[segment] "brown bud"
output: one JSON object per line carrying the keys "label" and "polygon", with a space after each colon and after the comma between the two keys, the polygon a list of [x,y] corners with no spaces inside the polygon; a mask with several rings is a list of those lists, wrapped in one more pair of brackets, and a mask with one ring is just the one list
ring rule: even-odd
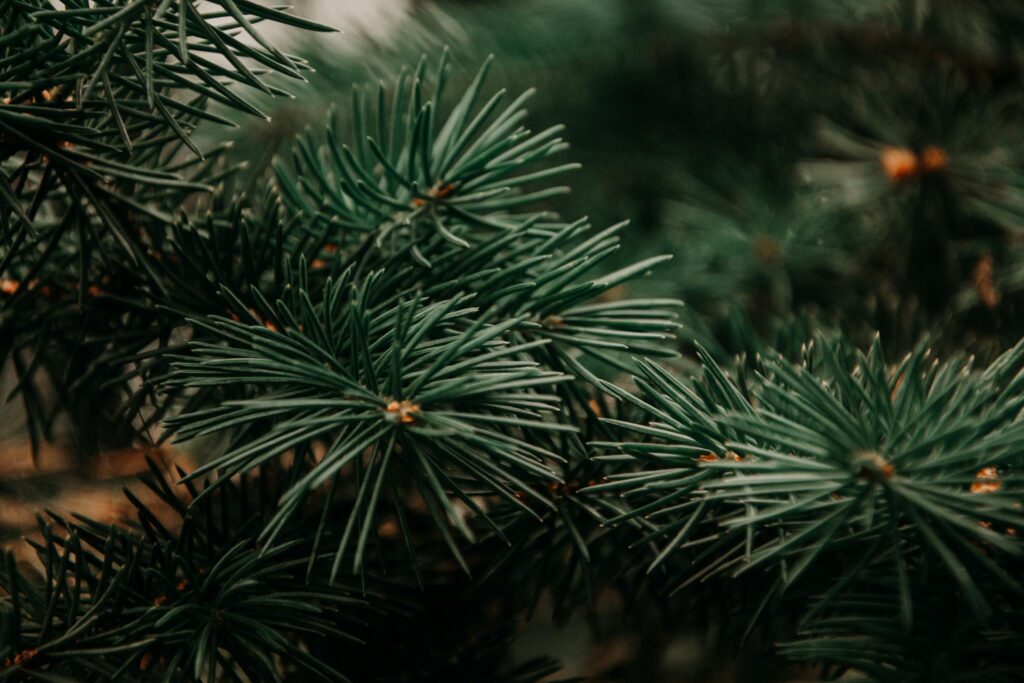
{"label": "brown bud", "polygon": [[884,147],[880,155],[880,162],[887,177],[894,182],[899,182],[914,177],[919,171],[918,159],[912,150],[906,148]]}
{"label": "brown bud", "polygon": [[402,424],[411,424],[415,422],[415,415],[420,414],[420,406],[407,400],[397,401],[393,400],[387,406],[385,412],[396,417],[397,421]]}
{"label": "brown bud", "polygon": [[970,487],[971,493],[979,494],[992,493],[997,492],[1001,487],[1001,482],[996,468],[992,466],[987,466],[980,469],[977,473]]}
{"label": "brown bud", "polygon": [[447,197],[454,193],[455,187],[454,183],[448,183],[443,185],[439,184],[429,190],[428,195],[433,198],[438,199],[446,198]]}
{"label": "brown bud", "polygon": [[920,165],[923,171],[927,173],[932,173],[942,171],[947,167],[949,159],[947,153],[941,148],[937,146],[928,146],[923,149],[920,155]]}

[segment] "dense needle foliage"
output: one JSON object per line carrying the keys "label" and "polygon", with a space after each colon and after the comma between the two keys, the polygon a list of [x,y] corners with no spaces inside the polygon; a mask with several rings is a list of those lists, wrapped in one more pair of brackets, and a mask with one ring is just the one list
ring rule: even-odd
{"label": "dense needle foliage", "polygon": [[[587,490],[620,492],[633,502],[632,509],[611,522],[643,514],[659,523],[649,537],[660,547],[649,568],[672,562],[676,590],[709,577],[740,577],[753,571],[774,577],[766,598],[797,601],[804,640],[786,647],[800,657],[863,669],[882,680],[928,680],[940,660],[933,649],[939,641],[960,651],[960,662],[941,664],[974,671],[975,681],[1001,675],[1004,664],[983,647],[996,636],[986,631],[946,634],[922,651],[911,635],[934,622],[985,625],[997,630],[1015,622],[1020,609],[1022,557],[1019,464],[1023,346],[1018,345],[978,373],[967,358],[941,363],[920,350],[889,368],[878,342],[864,355],[839,342],[818,341],[797,364],[777,356],[762,359],[753,376],[727,377],[712,359],[705,357],[703,379],[691,387],[649,361],[641,364],[640,396],[607,387],[645,412],[644,422],[613,421],[639,438],[610,446],[614,451],[603,460],[633,459],[638,466]],[[868,638],[879,638],[879,603],[886,605],[884,656],[870,662]]]}
{"label": "dense needle foliage", "polygon": [[[600,680],[651,680],[672,634],[699,633],[705,648],[754,670],[754,680],[1017,681],[1024,675],[1024,509],[1024,344],[1013,315],[1022,284],[1018,230],[1023,204],[1017,75],[983,47],[1022,17],[998,1],[976,11],[977,41],[955,40],[955,10],[924,2],[911,22],[895,2],[792,4],[753,14],[741,3],[588,1],[415,8],[416,25],[396,31],[407,66],[368,86],[321,54],[289,55],[264,36],[267,25],[325,34],[328,27],[252,0],[12,0],[0,3],[0,347],[34,452],[68,428],[78,457],[130,445],[159,456],[124,494],[127,520],[39,510],[33,561],[7,551],[0,566],[0,681],[552,681],[560,664],[517,648],[526,623],[550,611],[558,624],[585,614],[596,639],[654,633],[655,644]],[[610,91],[609,108],[652,89],[635,76],[637,33],[663,69],[672,64],[729,101],[771,103],[734,136],[756,147],[713,164],[698,140],[686,161],[659,151],[655,131],[677,132],[674,108],[631,103],[629,115],[591,105]],[[219,136],[244,115],[263,120],[289,92],[316,98],[314,65],[344,87],[325,115],[276,151],[204,144],[199,125]],[[583,177],[582,206],[609,187],[600,158],[629,159],[611,183],[643,190],[628,203],[650,223],[682,226],[670,239],[643,227],[679,259],[635,247],[634,227],[577,219],[563,177]],[[458,16],[466,56],[483,45],[509,53],[501,77],[516,83],[545,63],[572,67],[538,75],[551,92],[490,90],[491,57],[467,72],[441,46]],[[569,113],[577,97],[587,105],[582,130],[616,129],[615,144],[582,152],[598,174],[568,159],[563,125],[535,125],[527,104]],[[816,98],[786,84],[835,74],[817,47],[823,35],[848,52],[850,87]],[[899,35],[950,42],[935,64],[930,44],[881,66],[859,49]],[[629,58],[614,84],[587,82],[585,67],[620,62],[592,57],[595,46]],[[714,56],[706,74],[668,37],[675,31]],[[799,144],[769,149],[763,139],[802,126]],[[472,43],[499,16],[514,32]],[[618,194],[606,190],[594,209],[602,220]],[[167,465],[168,454],[189,454],[195,466]]]}

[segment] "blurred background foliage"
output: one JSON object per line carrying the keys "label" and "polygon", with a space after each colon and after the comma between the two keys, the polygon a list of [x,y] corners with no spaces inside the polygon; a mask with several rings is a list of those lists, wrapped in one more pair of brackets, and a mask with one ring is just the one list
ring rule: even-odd
{"label": "blurred background foliage", "polygon": [[667,252],[676,258],[643,285],[645,294],[680,297],[687,303],[685,347],[696,338],[722,360],[771,344],[798,349],[811,326],[835,327],[865,342],[879,329],[891,353],[901,354],[938,328],[944,333],[927,340],[944,348],[964,348],[988,358],[1018,338],[1024,274],[1019,236],[1024,200],[1020,114],[1023,8],[1016,2],[748,0],[458,0],[331,3],[306,0],[298,10],[345,28],[347,40],[328,42],[306,35],[295,49],[318,69],[300,100],[265,102],[273,121],[244,120],[235,151],[259,172],[298,131],[321,124],[325,110],[347,111],[353,83],[379,78],[449,45],[458,78],[468,80],[484,56],[496,54],[495,79],[512,92],[535,86],[530,118],[537,129],[565,123],[571,158],[584,166],[569,179],[573,192],[550,203],[567,219],[587,215],[598,226],[630,218],[624,252],[630,259]]}

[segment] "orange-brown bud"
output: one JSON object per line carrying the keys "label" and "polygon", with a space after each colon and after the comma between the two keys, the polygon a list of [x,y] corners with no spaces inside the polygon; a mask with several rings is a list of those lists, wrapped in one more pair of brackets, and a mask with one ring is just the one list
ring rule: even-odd
{"label": "orange-brown bud", "polygon": [[894,182],[899,182],[914,177],[919,171],[919,160],[912,150],[906,148],[884,147],[880,155],[880,162],[887,177]]}

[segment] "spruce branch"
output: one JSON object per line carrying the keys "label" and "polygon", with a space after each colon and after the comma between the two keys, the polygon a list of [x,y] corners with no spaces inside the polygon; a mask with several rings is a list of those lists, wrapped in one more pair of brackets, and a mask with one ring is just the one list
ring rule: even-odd
{"label": "spruce branch", "polygon": [[419,245],[419,234],[433,235],[461,247],[514,227],[526,220],[536,220],[536,214],[516,215],[515,210],[568,191],[564,185],[524,191],[525,187],[577,168],[579,164],[561,164],[526,173],[526,168],[567,148],[560,136],[562,125],[535,133],[522,125],[530,90],[504,105],[505,91],[499,91],[481,103],[482,87],[492,60],[488,59],[449,113],[443,114],[443,96],[449,67],[447,49],[440,58],[431,94],[426,95],[427,69],[425,58],[411,73],[402,71],[389,94],[382,81],[374,91],[353,89],[350,133],[342,138],[335,116],[326,128],[326,144],[321,144],[311,131],[299,137],[290,165],[281,160],[273,164],[278,185],[291,205],[311,218],[345,228],[348,240],[360,240],[360,233],[372,233],[377,246],[412,242],[412,255],[425,264],[430,263]]}
{"label": "spruce branch", "polygon": [[[279,305],[274,330],[227,320],[196,322],[223,344],[193,342],[190,353],[174,363],[169,384],[196,387],[242,384],[256,388],[258,395],[175,417],[169,424],[179,426],[179,436],[188,438],[236,426],[244,428],[272,418],[275,426],[261,435],[243,432],[237,445],[193,474],[217,471],[223,480],[315,438],[327,439],[331,444],[324,457],[283,496],[279,514],[264,532],[272,541],[282,522],[309,493],[341,478],[347,465],[358,470],[357,507],[335,556],[335,573],[350,542],[354,546],[353,564],[359,570],[382,495],[398,506],[396,468],[405,471],[443,529],[453,519],[467,539],[473,536],[451,506],[449,488],[472,510],[478,507],[470,496],[485,490],[512,500],[521,480],[558,480],[550,465],[561,456],[535,444],[532,432],[572,429],[550,418],[558,399],[548,392],[555,383],[571,379],[517,358],[524,346],[506,343],[501,334],[521,320],[489,325],[469,318],[475,312],[466,297],[429,303],[415,300],[379,311],[373,306],[379,295],[372,274],[364,285],[353,285],[349,270],[336,282],[329,282],[320,301],[311,302],[300,289],[295,294],[295,308]],[[453,481],[451,469],[462,470]]]}
{"label": "spruce branch", "polygon": [[272,503],[266,470],[210,492],[198,485],[174,489],[167,476],[150,462],[152,473],[144,480],[160,507],[145,504],[127,489],[126,494],[137,515],[137,528],[109,525],[78,516],[71,520],[52,514],[40,520],[41,542],[34,543],[44,576],[17,567],[10,553],[0,574],[0,586],[4,588],[1,678],[15,680],[125,680],[217,680],[242,676],[276,682],[287,672],[317,680],[345,681],[343,673],[326,665],[315,652],[319,642],[355,641],[371,611],[368,601],[378,597],[306,573],[310,540],[295,532],[291,541],[272,549],[260,548],[254,535]]}
{"label": "spruce branch", "polygon": [[[1019,447],[1023,343],[980,370],[974,370],[971,359],[953,358],[942,364],[920,349],[890,368],[877,341],[866,354],[851,350],[845,342],[818,340],[796,364],[773,354],[761,359],[754,378],[741,372],[732,378],[704,354],[702,379],[690,385],[648,361],[640,362],[639,397],[609,384],[606,388],[645,413],[644,421],[608,420],[636,439],[596,445],[609,450],[604,460],[635,463],[637,469],[610,475],[607,482],[586,489],[588,493],[617,492],[631,502],[630,510],[608,521],[617,524],[642,515],[658,525],[645,539],[660,546],[648,569],[664,564],[675,572],[677,589],[715,577],[735,577],[756,571],[776,578],[780,595],[824,594],[820,612],[845,599],[845,586],[865,581],[868,574],[887,569],[889,604],[897,605],[901,627],[912,634],[922,627],[914,590],[929,583],[929,566],[939,567],[952,587],[942,595],[981,625],[1005,611],[1004,600],[1017,605],[1022,591],[1017,577],[1024,549],[1017,531],[1024,520],[1020,510]],[[838,584],[829,580],[831,566],[848,568],[848,576]],[[841,618],[859,623],[855,599]]]}
{"label": "spruce branch", "polygon": [[[322,26],[248,0],[220,0],[216,3],[123,1],[76,4],[60,9],[40,0],[6,3],[0,12],[0,353],[14,365],[34,444],[52,435],[51,426],[60,414],[70,415],[80,432],[92,432],[90,423],[105,422],[117,438],[83,433],[82,451],[96,450],[103,441],[124,445],[124,413],[133,418],[141,409],[135,399],[119,407],[113,391],[100,400],[82,401],[80,388],[94,382],[102,387],[127,383],[114,360],[142,351],[169,326],[165,317],[153,314],[152,300],[134,295],[137,288],[163,295],[165,285],[158,263],[174,213],[224,179],[223,147],[210,150],[205,159],[191,135],[201,121],[230,125],[231,121],[209,110],[213,104],[257,114],[258,110],[228,86],[238,82],[270,94],[286,94],[262,76],[271,73],[302,79],[303,59],[287,56],[260,36],[256,23],[271,21],[309,30],[329,30]],[[60,388],[53,406],[41,397],[48,383]],[[120,316],[128,316],[127,329],[109,329]]]}
{"label": "spruce branch", "polygon": [[[623,223],[589,236],[586,220],[559,224],[537,211],[510,220],[503,204],[489,200],[470,210],[448,211],[463,198],[457,189],[428,208],[415,205],[414,184],[399,184],[393,168],[417,169],[478,188],[499,178],[545,178],[546,172],[523,175],[521,170],[554,149],[519,127],[523,113],[515,105],[486,125],[492,106],[473,114],[483,70],[443,124],[427,113],[440,101],[436,91],[421,108],[422,61],[413,79],[398,77],[394,98],[412,103],[408,115],[377,118],[377,132],[388,131],[390,161],[364,147],[366,166],[357,171],[359,157],[331,140],[314,155],[309,137],[299,140],[297,156],[306,163],[294,187],[280,164],[275,178],[284,207],[270,209],[278,221],[239,217],[270,229],[279,248],[254,271],[248,257],[242,269],[226,262],[218,266],[206,254],[222,253],[218,227],[197,234],[183,226],[178,241],[179,261],[191,261],[175,279],[170,303],[184,317],[191,340],[185,352],[174,356],[162,384],[169,396],[188,397],[184,412],[166,421],[183,440],[221,431],[231,434],[232,446],[193,475],[215,474],[219,481],[320,441],[327,449],[281,499],[281,508],[261,538],[275,542],[285,521],[310,496],[323,489],[350,491],[355,505],[334,556],[332,574],[337,574],[347,553],[355,571],[362,571],[384,509],[394,509],[402,521],[410,490],[421,500],[455,556],[469,569],[448,526],[454,526],[467,541],[478,537],[474,525],[503,536],[486,509],[497,499],[526,516],[538,516],[519,496],[553,510],[545,489],[586,452],[576,433],[580,422],[594,421],[590,404],[600,386],[600,364],[623,367],[622,354],[672,355],[664,346],[675,326],[672,300],[600,300],[621,285],[645,274],[664,259],[650,259],[594,278],[585,276],[617,248]],[[314,178],[321,184],[313,197],[341,191],[337,201],[311,209],[296,188]],[[201,306],[193,279],[181,276],[215,267],[223,274],[214,281],[203,275]],[[389,213],[406,209],[401,241]],[[332,171],[315,166],[315,159],[334,159]],[[401,533],[415,562],[409,530]],[[441,59],[438,81],[444,83],[447,63]]]}
{"label": "spruce branch", "polygon": [[[1019,679],[1024,667],[1020,653],[1023,633],[1019,610],[1012,598],[997,606],[997,612],[982,623],[948,597],[957,589],[950,582],[931,574],[927,582],[911,586],[916,614],[916,627],[908,631],[898,619],[894,619],[891,587],[898,579],[891,567],[879,567],[849,585],[837,596],[825,594],[813,602],[799,629],[799,638],[780,643],[779,652],[790,659],[821,664],[824,680],[862,680],[889,683],[900,681],[920,682],[940,680],[1011,682]],[[849,574],[839,576],[839,584],[845,584]]]}

